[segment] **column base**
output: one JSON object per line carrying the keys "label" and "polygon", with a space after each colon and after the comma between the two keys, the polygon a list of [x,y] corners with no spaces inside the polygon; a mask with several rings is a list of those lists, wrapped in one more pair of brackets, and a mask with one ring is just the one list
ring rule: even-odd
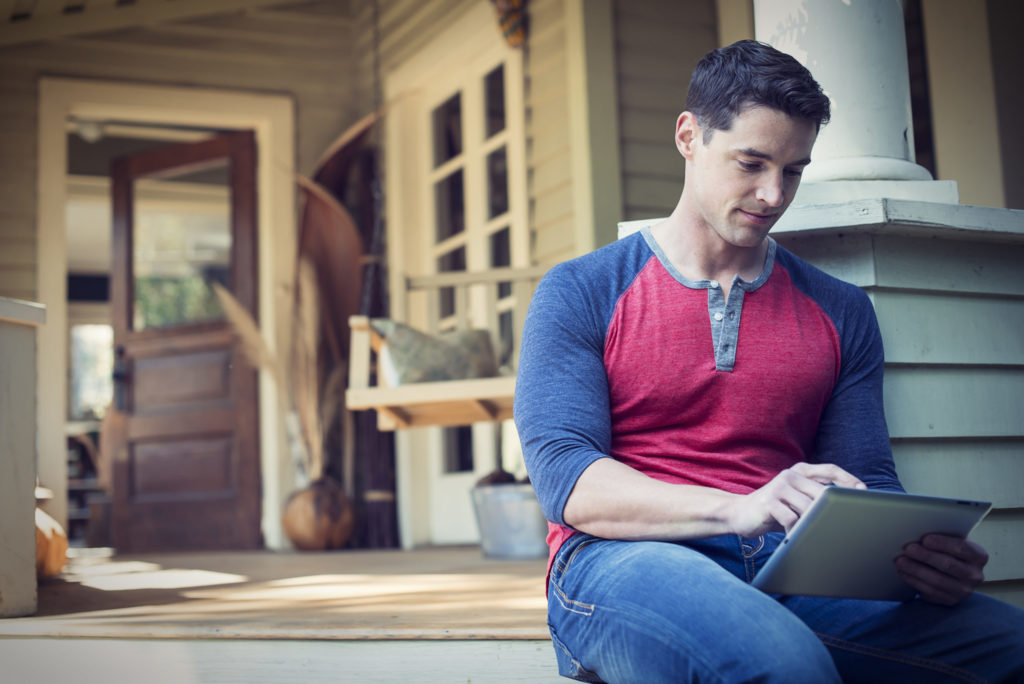
{"label": "column base", "polygon": [[827,204],[863,199],[879,199],[883,198],[952,204],[959,204],[958,187],[956,181],[912,180],[837,180],[824,182],[802,182],[791,206]]}

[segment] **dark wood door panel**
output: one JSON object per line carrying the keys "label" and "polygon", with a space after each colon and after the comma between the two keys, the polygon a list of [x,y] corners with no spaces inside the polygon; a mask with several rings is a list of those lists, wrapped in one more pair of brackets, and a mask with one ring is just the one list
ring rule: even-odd
{"label": "dark wood door panel", "polygon": [[236,443],[231,434],[175,440],[140,440],[133,443],[129,456],[130,484],[130,498],[135,503],[153,503],[170,500],[180,501],[235,496],[237,450]]}
{"label": "dark wood door panel", "polygon": [[220,349],[183,354],[135,358],[133,366],[134,382],[132,395],[134,412],[138,415],[183,404],[225,402],[231,402],[232,349]]}
{"label": "dark wood door panel", "polygon": [[[241,549],[262,547],[257,372],[239,358],[232,330],[217,308],[211,308],[210,282],[222,282],[256,319],[257,303],[255,160],[255,139],[251,133],[229,133],[195,143],[171,145],[116,160],[111,167],[114,219],[111,301],[119,367],[118,394],[122,399],[123,422],[114,440],[113,542],[121,552],[203,549]],[[163,197],[181,197],[181,208],[169,209],[164,201],[147,210],[143,194],[156,187]],[[197,210],[211,196],[213,207],[203,220]]]}

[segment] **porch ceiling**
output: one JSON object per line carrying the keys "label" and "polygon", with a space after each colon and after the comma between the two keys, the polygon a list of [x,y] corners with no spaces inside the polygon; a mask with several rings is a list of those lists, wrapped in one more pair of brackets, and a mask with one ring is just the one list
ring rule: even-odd
{"label": "porch ceiling", "polygon": [[0,0],[0,46],[21,44],[139,26],[192,19],[243,11],[250,12],[273,7],[291,7],[318,4],[307,0]]}

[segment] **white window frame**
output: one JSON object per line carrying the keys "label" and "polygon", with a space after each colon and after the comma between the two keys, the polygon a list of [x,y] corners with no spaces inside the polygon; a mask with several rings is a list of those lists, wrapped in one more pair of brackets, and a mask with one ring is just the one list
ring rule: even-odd
{"label": "white window frame", "polygon": [[[387,101],[385,173],[389,285],[392,318],[423,329],[449,325],[449,321],[429,321],[425,295],[407,296],[405,278],[411,276],[437,273],[437,257],[457,245],[465,244],[467,271],[488,270],[490,259],[490,234],[508,224],[511,267],[529,266],[529,240],[522,53],[505,44],[490,6],[478,2],[439,34],[432,42],[386,76],[384,86]],[[475,471],[445,476],[452,484],[440,492],[438,472],[442,465],[442,431],[437,428],[399,431],[396,441],[399,531],[405,549],[424,544],[465,543],[479,539],[470,509],[469,487],[475,479],[493,469],[496,425],[482,424],[474,427]],[[434,182],[461,165],[464,173],[465,231],[436,245],[434,229]],[[463,93],[463,153],[434,169],[431,112],[458,90]],[[507,148],[509,211],[497,219],[487,220],[486,154],[503,145]],[[485,141],[483,125],[483,78],[500,64],[504,65],[506,130]],[[470,321],[475,325],[486,325],[483,293],[470,298]],[[501,299],[498,311],[512,309],[516,303],[511,296]],[[522,320],[514,322],[514,344],[518,344]],[[450,496],[455,491],[464,491],[466,496]]]}

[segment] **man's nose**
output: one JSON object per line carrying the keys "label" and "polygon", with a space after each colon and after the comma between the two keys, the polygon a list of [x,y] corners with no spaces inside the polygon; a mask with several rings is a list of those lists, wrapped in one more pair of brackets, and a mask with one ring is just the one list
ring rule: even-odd
{"label": "man's nose", "polygon": [[771,207],[776,208],[782,206],[784,198],[783,180],[780,175],[774,174],[765,174],[762,178],[757,193],[757,199]]}

